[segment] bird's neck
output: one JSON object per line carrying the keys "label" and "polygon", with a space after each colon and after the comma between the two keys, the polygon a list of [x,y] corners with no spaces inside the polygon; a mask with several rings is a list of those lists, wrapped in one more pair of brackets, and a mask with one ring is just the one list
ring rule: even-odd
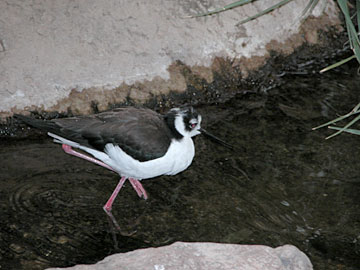
{"label": "bird's neck", "polygon": [[176,116],[171,114],[169,114],[165,116],[165,119],[164,119],[170,131],[173,138],[177,140],[181,140],[184,136],[177,130],[176,125],[176,121],[178,121],[178,119],[176,119]]}

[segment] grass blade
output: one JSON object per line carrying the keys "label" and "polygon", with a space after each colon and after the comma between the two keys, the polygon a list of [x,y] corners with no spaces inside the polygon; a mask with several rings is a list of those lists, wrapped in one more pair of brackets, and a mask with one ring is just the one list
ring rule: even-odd
{"label": "grass blade", "polygon": [[[339,6],[344,15],[347,30],[349,41],[350,48],[354,51],[354,55],[338,62],[325,68],[320,71],[320,73],[322,73],[337,67],[353,59],[355,57],[360,64],[360,43],[358,34],[354,25],[352,21],[347,3],[347,0],[337,0]],[[357,24],[359,30],[360,24],[360,1],[356,1],[356,8]]]}
{"label": "grass blade", "polygon": [[[360,135],[360,130],[354,129],[345,129],[342,131],[357,135]],[[339,130],[343,129],[342,128],[331,126],[329,126],[330,129]]]}
{"label": "grass blade", "polygon": [[360,119],[360,115],[358,115],[358,116],[348,123],[345,127],[341,128],[335,133],[325,138],[325,139],[329,139],[341,133],[346,129],[352,125]]}
{"label": "grass blade", "polygon": [[215,10],[203,13],[190,16],[186,16],[186,18],[190,18],[201,17],[211,15],[229,10],[234,8],[237,7],[250,3],[257,0],[240,0],[242,1],[238,1],[225,6],[221,8],[215,9]]}
{"label": "grass blade", "polygon": [[[346,0],[337,0],[338,4],[344,15],[348,31],[349,38],[351,49],[353,50],[356,57],[359,63],[360,63],[360,43],[359,39],[358,34],[353,23],[352,22],[350,14],[348,9],[347,2]],[[359,17],[359,11],[358,2],[357,5],[357,14]],[[359,18],[357,18],[358,23],[359,22]]]}
{"label": "grass blade", "polygon": [[337,118],[326,123],[316,127],[312,128],[312,130],[315,130],[329,125],[333,124],[350,116],[355,114],[360,113],[360,103],[358,103],[348,114],[341,116]]}
{"label": "grass blade", "polygon": [[321,70],[320,69],[320,73],[322,73],[337,67],[344,64],[349,61],[357,57],[354,55],[353,55],[349,57],[333,64]]}
{"label": "grass blade", "polygon": [[357,1],[356,4],[356,10],[357,22],[358,30],[360,33],[360,1]]}
{"label": "grass blade", "polygon": [[284,5],[293,0],[283,0],[278,3],[260,12],[253,16],[249,17],[248,18],[241,21],[237,24],[237,26],[245,23],[255,19],[272,11],[275,9],[280,7]]}
{"label": "grass blade", "polygon": [[308,4],[307,5],[302,12],[302,13],[300,17],[306,17],[304,16],[308,13],[311,13],[316,6],[318,4],[319,0],[309,0]]}

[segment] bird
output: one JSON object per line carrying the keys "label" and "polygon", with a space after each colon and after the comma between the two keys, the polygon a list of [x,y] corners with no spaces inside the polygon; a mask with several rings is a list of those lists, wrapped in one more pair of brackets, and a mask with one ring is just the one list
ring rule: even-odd
{"label": "bird", "polygon": [[191,106],[183,106],[170,109],[166,114],[160,114],[148,108],[130,106],[126,106],[92,115],[42,120],[18,114],[14,117],[31,126],[46,131],[55,143],[61,144],[65,153],[81,158],[106,168],[120,175],[120,179],[115,189],[103,207],[106,213],[118,228],[117,223],[111,212],[114,201],[127,179],[130,183],[139,197],[148,198],[147,192],[139,181],[164,175],[175,175],[187,169],[192,162],[195,155],[195,146],[192,138],[202,133],[227,146],[227,144],[201,128],[202,116]]}

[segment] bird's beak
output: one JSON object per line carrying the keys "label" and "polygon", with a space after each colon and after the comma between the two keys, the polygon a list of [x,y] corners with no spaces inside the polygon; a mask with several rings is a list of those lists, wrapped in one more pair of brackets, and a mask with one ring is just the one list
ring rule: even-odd
{"label": "bird's beak", "polygon": [[213,135],[204,129],[202,128],[199,129],[199,130],[201,133],[215,142],[216,142],[232,150],[234,150],[234,147],[231,145],[222,140],[214,135]]}

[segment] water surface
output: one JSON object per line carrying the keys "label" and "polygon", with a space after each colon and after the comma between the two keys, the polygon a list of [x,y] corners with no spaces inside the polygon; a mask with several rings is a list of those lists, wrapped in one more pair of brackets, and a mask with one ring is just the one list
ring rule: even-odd
{"label": "water surface", "polygon": [[308,255],[317,269],[356,269],[360,264],[360,221],[359,202],[360,188],[359,137],[345,134],[325,142],[324,138],[332,132],[327,129],[311,132],[311,128],[347,112],[359,101],[360,80],[355,65],[325,75],[309,74],[291,74],[278,70],[271,75],[266,87],[254,82],[225,102],[198,104],[197,109],[203,116],[203,127],[237,147],[235,151],[231,151],[200,136],[195,137],[196,156],[190,168],[177,176],[164,176],[142,182],[150,197],[147,201],[138,198],[130,183],[125,185],[114,204],[113,213],[124,231],[134,234],[124,235],[112,231],[102,207],[119,181],[119,176],[105,169],[64,153],[59,145],[53,143],[46,135],[37,134],[23,138],[8,138],[1,141],[0,158],[2,162],[0,194],[0,269],[42,269],[52,266],[69,266],[81,263],[93,263],[110,254],[146,247],[166,245],[176,241],[200,241],[277,246],[287,244],[294,244]]}

